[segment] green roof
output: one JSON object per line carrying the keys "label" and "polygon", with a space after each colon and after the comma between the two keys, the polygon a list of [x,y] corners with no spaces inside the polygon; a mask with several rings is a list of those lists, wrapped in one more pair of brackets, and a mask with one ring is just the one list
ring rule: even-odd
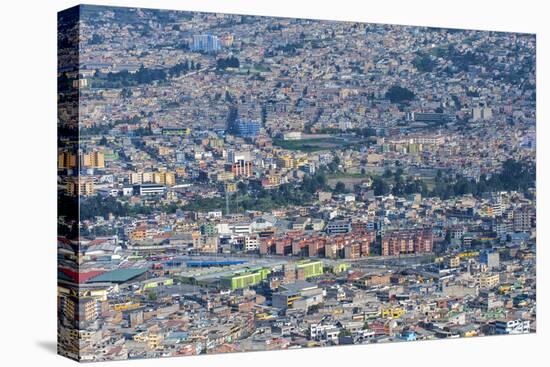
{"label": "green roof", "polygon": [[60,271],[57,272],[58,276],[58,280],[73,281],[73,279],[69,277],[69,276],[64,273]]}
{"label": "green roof", "polygon": [[101,282],[124,283],[145,273],[149,269],[145,268],[126,268],[124,269],[118,269],[107,272],[99,275],[89,280],[88,283]]}

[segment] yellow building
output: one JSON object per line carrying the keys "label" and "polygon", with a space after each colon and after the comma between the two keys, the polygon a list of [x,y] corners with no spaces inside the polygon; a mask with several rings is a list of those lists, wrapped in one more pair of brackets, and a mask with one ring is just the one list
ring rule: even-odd
{"label": "yellow building", "polygon": [[[82,168],[105,168],[105,158],[103,153],[98,151],[94,151],[86,153],[79,152],[78,157],[78,162]],[[58,156],[58,168],[76,168],[77,164],[77,156],[75,153],[67,152],[61,152]]]}
{"label": "yellow building", "polygon": [[294,161],[294,167],[292,168],[298,168],[308,164],[308,160],[307,156],[299,156],[301,157],[296,157]]}
{"label": "yellow building", "polygon": [[86,168],[105,168],[105,163],[104,154],[101,152],[97,151],[93,151],[93,152],[86,153],[82,153],[80,158],[81,160],[81,165]]}
{"label": "yellow building", "polygon": [[141,304],[138,302],[135,303],[130,301],[128,302],[119,303],[113,304],[111,305],[111,309],[114,311],[125,311],[135,309],[141,307]]}
{"label": "yellow building", "polygon": [[235,183],[228,183],[227,185],[226,183],[225,190],[229,193],[235,192],[237,191],[237,187]]}
{"label": "yellow building", "polygon": [[176,175],[180,176],[181,177],[187,176],[186,175],[186,171],[184,167],[177,167],[175,171]]}
{"label": "yellow building", "polygon": [[402,308],[396,307],[392,308],[386,308],[381,310],[380,314],[382,318],[399,318],[405,314],[405,312]]}
{"label": "yellow building", "polygon": [[67,194],[70,196],[90,196],[95,194],[95,188],[94,183],[92,178],[88,177],[79,176],[79,177],[70,178],[67,182],[66,187]]}
{"label": "yellow building", "polygon": [[173,172],[155,172],[153,175],[153,182],[155,183],[164,185],[169,186],[174,186],[175,184],[175,173]]}
{"label": "yellow building", "polygon": [[176,182],[175,176],[175,172],[165,171],[160,172],[133,172],[128,175],[129,183],[131,184],[154,183],[160,184],[168,186],[174,186]]}
{"label": "yellow building", "polygon": [[456,256],[449,258],[449,267],[454,268],[459,267],[460,265],[460,258],[459,256]]}
{"label": "yellow building", "polygon": [[289,155],[284,155],[280,157],[278,163],[282,168],[293,168],[294,166],[294,159]]}
{"label": "yellow building", "polygon": [[158,154],[161,156],[163,156],[171,154],[173,151],[173,149],[169,147],[159,146],[158,149]]}
{"label": "yellow building", "polygon": [[63,151],[65,152],[60,152],[58,155],[58,168],[62,169],[66,169],[75,168],[77,164],[77,162],[76,155],[69,152]]}
{"label": "yellow building", "polygon": [[233,180],[235,176],[234,175],[232,172],[228,171],[220,171],[216,173],[216,180],[219,181],[223,182],[224,181],[228,181]]}
{"label": "yellow building", "polygon": [[209,142],[209,146],[212,148],[223,148],[224,146],[224,140],[222,139],[210,139]]}
{"label": "yellow building", "polygon": [[483,289],[491,289],[499,285],[500,281],[500,277],[498,273],[496,274],[484,274],[479,277],[479,287]]}
{"label": "yellow building", "polygon": [[163,339],[162,335],[158,332],[158,328],[152,328],[150,331],[146,332],[142,332],[133,336],[133,340],[140,343],[146,343],[148,348],[151,349],[155,349],[159,346]]}
{"label": "yellow building", "polygon": [[142,241],[146,238],[147,234],[147,228],[145,227],[137,227],[129,233],[129,237],[130,241],[134,242],[135,241]]}

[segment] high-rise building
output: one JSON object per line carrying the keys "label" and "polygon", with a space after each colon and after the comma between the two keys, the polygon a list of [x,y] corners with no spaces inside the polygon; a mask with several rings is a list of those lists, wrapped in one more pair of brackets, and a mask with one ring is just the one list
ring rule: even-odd
{"label": "high-rise building", "polygon": [[499,267],[500,263],[500,260],[499,253],[495,251],[486,251],[480,254],[480,262],[485,265],[486,265],[489,270],[491,270]]}
{"label": "high-rise building", "polygon": [[192,51],[215,52],[221,50],[221,44],[218,37],[210,34],[204,35],[193,35],[192,40],[191,49]]}
{"label": "high-rise building", "polygon": [[474,107],[471,112],[472,116],[472,121],[475,122],[480,121],[484,121],[488,120],[492,118],[492,109],[487,107]]}
{"label": "high-rise building", "polygon": [[231,165],[231,171],[234,175],[236,177],[249,177],[253,176],[253,172],[252,168],[253,166],[252,162],[241,159]]}
{"label": "high-rise building", "polygon": [[237,136],[244,137],[252,138],[256,137],[259,133],[261,128],[261,124],[257,121],[239,119],[235,121],[234,126],[232,126],[230,130],[232,130]]}
{"label": "high-rise building", "polygon": [[526,232],[530,231],[531,227],[532,215],[531,210],[527,208],[524,208],[513,211],[513,228],[514,232]]}

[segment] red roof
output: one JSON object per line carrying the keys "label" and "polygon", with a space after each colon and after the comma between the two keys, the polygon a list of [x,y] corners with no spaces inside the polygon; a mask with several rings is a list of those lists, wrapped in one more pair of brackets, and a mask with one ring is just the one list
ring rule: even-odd
{"label": "red roof", "polygon": [[80,283],[84,283],[88,280],[105,272],[104,270],[99,270],[91,271],[80,273],[70,269],[64,268],[58,269],[74,281],[80,284]]}
{"label": "red roof", "polygon": [[105,239],[97,239],[90,241],[88,244],[88,246],[96,246],[107,242],[109,240]]}

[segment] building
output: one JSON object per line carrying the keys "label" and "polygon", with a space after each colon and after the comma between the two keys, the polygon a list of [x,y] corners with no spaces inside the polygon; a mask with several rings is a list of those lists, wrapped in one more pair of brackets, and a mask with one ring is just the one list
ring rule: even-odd
{"label": "building", "polygon": [[200,231],[202,235],[212,236],[217,235],[218,232],[217,227],[215,224],[211,223],[205,223],[200,226]]}
{"label": "building", "polygon": [[488,252],[490,251],[486,251],[480,254],[480,263],[486,266],[488,270],[492,270],[498,268],[500,264],[500,257],[498,252],[496,251]]}
{"label": "building", "polygon": [[250,120],[242,120],[240,119],[235,121],[234,128],[235,135],[242,137],[255,138],[259,133],[261,128],[261,124],[259,122]]}
{"label": "building", "polygon": [[494,321],[495,334],[522,334],[530,332],[530,322],[527,320],[517,319],[512,320],[502,321]]}
{"label": "building", "polygon": [[221,44],[217,36],[209,34],[203,35],[192,35],[191,51],[206,52],[208,53],[213,52],[218,52],[221,48]]}
{"label": "building", "polygon": [[288,132],[284,133],[283,138],[285,140],[301,140],[302,138],[302,132],[298,131],[290,131],[292,132]]}
{"label": "building", "polygon": [[451,120],[451,116],[445,113],[429,112],[423,113],[417,112],[413,112],[409,114],[408,113],[407,117],[409,121],[429,123],[446,123]]}
{"label": "building", "polygon": [[299,274],[303,272],[303,275],[304,279],[306,278],[318,276],[323,274],[323,263],[320,261],[310,261],[306,260],[306,261],[299,262],[296,266],[297,273]]}
{"label": "building", "polygon": [[398,256],[404,254],[416,254],[429,253],[433,251],[433,234],[431,229],[414,229],[410,230],[402,230],[386,231],[382,238],[382,243],[381,247],[383,256]]}
{"label": "building", "polygon": [[270,270],[265,268],[261,268],[259,269],[249,270],[235,273],[221,278],[220,284],[223,288],[227,288],[233,290],[245,288],[259,284],[263,280],[270,274]]}
{"label": "building", "polygon": [[77,155],[70,152],[65,151],[58,153],[58,168],[61,169],[69,169],[76,168],[77,164]]}
{"label": "building", "polygon": [[531,210],[527,208],[524,208],[513,211],[513,228],[514,232],[527,232],[531,230],[531,226],[532,216]]}
{"label": "building", "polygon": [[284,284],[279,287],[280,291],[273,294],[272,299],[273,307],[284,309],[290,308],[301,309],[306,309],[314,305],[322,303],[324,298],[323,294],[323,290],[319,288],[316,284],[311,283],[301,280],[299,280],[293,283]]}
{"label": "building", "polygon": [[164,185],[156,184],[142,184],[138,185],[134,185],[133,189],[134,191],[134,195],[145,196],[147,196],[164,195],[166,191],[166,187]]}
{"label": "building", "polygon": [[255,251],[259,249],[260,243],[259,236],[257,235],[252,235],[250,236],[245,236],[244,239],[244,250],[248,252],[251,251]]}
{"label": "building", "polygon": [[319,191],[318,194],[318,200],[323,203],[326,202],[328,202],[332,200],[332,194],[331,192],[327,192]]}
{"label": "building", "polygon": [[488,120],[492,118],[492,109],[487,107],[475,107],[471,109],[472,120],[473,122],[484,121]]}
{"label": "building", "polygon": [[336,234],[347,233],[351,232],[352,228],[352,226],[351,221],[347,220],[333,220],[328,223],[326,227],[326,232],[329,234]]}
{"label": "building", "polygon": [[85,325],[96,320],[98,316],[97,307],[97,300],[91,297],[82,297],[78,298],[73,296],[68,297],[64,297],[62,304],[62,313],[68,320],[76,325],[84,326]]}
{"label": "building", "polygon": [[78,155],[74,153],[68,152],[63,152],[59,153],[58,158],[58,168],[63,169],[77,168],[77,158],[78,160],[78,166],[81,168],[105,168],[105,156],[103,152],[97,151],[85,152],[79,151]]}
{"label": "building", "polygon": [[101,152],[97,151],[93,151],[93,152],[84,153],[80,153],[79,156],[80,162],[80,166],[86,168],[105,168],[105,163],[104,154]]}
{"label": "building", "polygon": [[238,160],[238,161],[232,164],[230,169],[232,174],[236,177],[249,177],[253,176],[253,167],[252,162],[243,160]]}
{"label": "building", "polygon": [[214,236],[202,235],[197,236],[193,236],[193,249],[198,252],[205,253],[217,253],[219,245],[219,236],[215,235]]}
{"label": "building", "polygon": [[164,185],[170,187],[175,185],[175,173],[173,172],[168,172],[164,171],[162,172],[157,172],[153,173],[153,181],[154,183]]}
{"label": "building", "polygon": [[175,181],[175,173],[167,171],[162,171],[160,172],[133,172],[128,174],[128,180],[131,185],[141,184],[146,183],[152,183],[164,185],[169,186],[174,186],[176,182]]}
{"label": "building", "polygon": [[483,274],[479,276],[479,287],[482,289],[492,289],[496,287],[500,284],[500,277],[498,273],[494,274]]}
{"label": "building", "polygon": [[66,186],[66,191],[69,196],[91,196],[95,194],[95,186],[92,177],[80,176],[76,177],[72,177],[68,179]]}
{"label": "building", "polygon": [[460,257],[458,256],[451,256],[448,260],[448,266],[451,268],[456,268],[460,266]]}

